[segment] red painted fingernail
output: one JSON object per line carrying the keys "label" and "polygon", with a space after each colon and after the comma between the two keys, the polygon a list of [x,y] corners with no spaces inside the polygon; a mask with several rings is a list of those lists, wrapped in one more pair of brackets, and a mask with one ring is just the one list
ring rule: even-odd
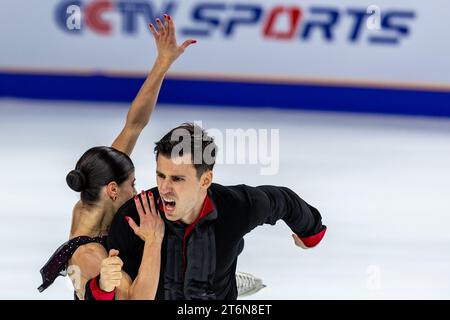
{"label": "red painted fingernail", "polygon": [[197,43],[197,40],[193,40],[192,43]]}
{"label": "red painted fingernail", "polygon": [[152,197],[152,194],[149,190],[148,195],[150,197]]}
{"label": "red painted fingernail", "polygon": [[134,200],[138,200],[138,196],[136,195],[134,198]]}
{"label": "red painted fingernail", "polygon": [[168,19],[169,20],[171,20],[171,16],[169,14]]}
{"label": "red painted fingernail", "polygon": [[126,221],[128,222],[130,219],[130,217],[126,216],[125,217]]}
{"label": "red painted fingernail", "polygon": [[169,16],[166,14],[162,15],[166,18]]}

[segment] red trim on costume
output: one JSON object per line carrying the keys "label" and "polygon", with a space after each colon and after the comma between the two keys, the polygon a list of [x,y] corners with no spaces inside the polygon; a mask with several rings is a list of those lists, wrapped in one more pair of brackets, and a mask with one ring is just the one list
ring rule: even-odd
{"label": "red trim on costume", "polygon": [[197,224],[202,218],[206,216],[214,210],[214,207],[208,195],[207,195],[202,206],[201,212],[194,222],[186,227],[183,239],[183,274],[185,273],[186,267],[186,244],[187,238]]}
{"label": "red trim on costume", "polygon": [[299,237],[305,245],[305,246],[309,247],[313,247],[317,245],[322,239],[324,236],[327,229],[327,228],[325,225],[322,230],[318,233],[308,237],[301,237],[299,234]]}
{"label": "red trim on costume", "polygon": [[90,284],[89,284],[92,294],[96,301],[97,300],[114,300],[115,294],[116,289],[110,292],[103,291],[99,286],[98,284],[100,276],[99,274],[97,277],[90,280]]}
{"label": "red trim on costume", "polygon": [[209,196],[206,196],[206,197],[202,206],[202,207],[201,211],[199,215],[193,223],[189,225],[188,226],[185,231],[185,237],[187,237],[194,228],[197,223],[204,217],[210,213],[214,210],[214,208],[210,199]]}
{"label": "red trim on costume", "polygon": [[[185,231],[183,239],[183,274],[185,273],[186,265],[186,244],[187,238],[197,224],[202,218],[206,216],[214,210],[214,207],[208,195],[207,195],[203,203],[201,211],[199,215],[192,224],[188,225],[185,229]],[[163,200],[160,197],[159,209],[164,212]],[[175,223],[182,224],[184,224],[180,221],[175,221]]]}

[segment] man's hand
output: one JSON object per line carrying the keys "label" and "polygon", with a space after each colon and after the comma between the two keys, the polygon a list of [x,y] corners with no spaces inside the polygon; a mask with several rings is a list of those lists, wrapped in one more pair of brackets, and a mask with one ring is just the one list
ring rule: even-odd
{"label": "man's hand", "polygon": [[306,246],[303,242],[298,235],[294,234],[292,234],[293,240],[294,238],[295,245],[304,249],[308,249],[310,248]]}
{"label": "man's hand", "polygon": [[127,216],[126,218],[130,226],[133,230],[136,235],[140,237],[143,241],[148,242],[154,242],[160,244],[163,240],[165,230],[164,223],[158,212],[155,207],[153,196],[151,192],[145,193],[143,190],[141,193],[142,205],[138,196],[135,196],[134,201],[139,215],[140,221],[140,225],[138,226],[133,219]]}
{"label": "man's hand", "polygon": [[109,252],[109,257],[102,260],[99,285],[102,290],[106,292],[112,292],[115,288],[119,286],[122,278],[122,268],[123,264],[122,260],[118,257],[119,251],[112,249]]}
{"label": "man's hand", "polygon": [[157,30],[153,24],[149,24],[152,33],[157,47],[158,52],[158,56],[157,60],[166,68],[168,69],[173,62],[184,52],[186,48],[192,44],[196,43],[198,41],[191,39],[187,40],[180,45],[177,44],[175,30],[175,26],[173,20],[170,16],[165,14],[164,17],[164,25],[159,18],[156,19],[156,23],[158,28]]}

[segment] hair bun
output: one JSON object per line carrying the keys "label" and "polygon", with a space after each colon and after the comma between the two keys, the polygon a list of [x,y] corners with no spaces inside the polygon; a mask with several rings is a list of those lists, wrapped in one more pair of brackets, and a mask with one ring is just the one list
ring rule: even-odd
{"label": "hair bun", "polygon": [[71,170],[66,177],[66,181],[69,187],[73,190],[77,192],[80,192],[84,190],[86,186],[86,178],[84,174],[81,171],[77,170]]}

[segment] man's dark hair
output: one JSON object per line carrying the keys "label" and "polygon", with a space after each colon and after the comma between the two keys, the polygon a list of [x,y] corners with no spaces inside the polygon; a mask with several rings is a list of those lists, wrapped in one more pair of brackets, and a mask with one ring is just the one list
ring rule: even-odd
{"label": "man's dark hair", "polygon": [[179,126],[171,130],[156,143],[154,150],[157,159],[159,154],[172,159],[173,150],[175,152],[174,156],[183,156],[184,154],[189,152],[191,155],[191,160],[195,168],[197,174],[197,178],[200,178],[203,173],[209,170],[213,170],[217,150],[217,146],[214,142],[214,139],[207,134],[201,127],[193,123],[184,123]]}

